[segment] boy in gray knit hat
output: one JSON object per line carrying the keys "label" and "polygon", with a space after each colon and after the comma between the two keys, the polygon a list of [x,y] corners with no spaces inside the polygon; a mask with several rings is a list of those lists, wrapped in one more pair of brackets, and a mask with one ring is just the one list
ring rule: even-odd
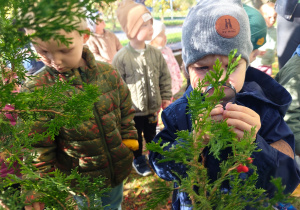
{"label": "boy in gray knit hat", "polygon": [[[162,117],[165,127],[154,139],[155,143],[162,139],[161,145],[168,144],[164,151],[177,145],[177,131],[188,130],[192,132],[191,116],[188,112],[188,98],[193,90],[212,68],[218,58],[221,62],[222,68],[226,70],[228,63],[228,55],[232,49],[237,49],[237,55],[242,55],[236,70],[229,77],[228,81],[236,90],[236,102],[218,106],[210,112],[212,118],[217,121],[226,120],[228,126],[232,126],[234,131],[239,139],[243,137],[245,131],[249,132],[255,127],[255,142],[261,151],[252,154],[253,163],[258,169],[257,187],[265,189],[267,194],[272,196],[275,190],[270,181],[270,177],[280,177],[285,188],[285,193],[293,192],[299,183],[299,173],[294,160],[294,136],[283,119],[286,110],[291,100],[290,94],[270,77],[256,69],[246,69],[249,65],[249,57],[253,47],[251,41],[249,20],[240,0],[201,0],[196,6],[191,9],[184,22],[182,30],[182,58],[191,83],[183,97],[173,103],[163,111]],[[169,162],[157,163],[160,159],[164,158],[160,153],[150,152],[149,161],[152,167],[159,177],[169,181],[178,179],[177,174],[187,176],[187,167],[181,163]],[[220,160],[215,159],[209,152],[209,148],[204,147],[202,153],[210,180],[215,181],[220,170],[219,163],[229,155],[224,151]],[[189,195],[185,192],[174,190],[173,195],[173,209],[192,209]]]}

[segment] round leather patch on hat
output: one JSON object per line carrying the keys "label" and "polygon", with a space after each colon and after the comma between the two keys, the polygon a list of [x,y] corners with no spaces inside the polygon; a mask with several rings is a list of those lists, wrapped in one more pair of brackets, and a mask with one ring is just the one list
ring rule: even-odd
{"label": "round leather patch on hat", "polygon": [[216,21],[215,28],[218,34],[223,37],[226,38],[232,38],[238,35],[240,31],[240,26],[238,20],[234,17],[229,15],[226,15],[222,16]]}

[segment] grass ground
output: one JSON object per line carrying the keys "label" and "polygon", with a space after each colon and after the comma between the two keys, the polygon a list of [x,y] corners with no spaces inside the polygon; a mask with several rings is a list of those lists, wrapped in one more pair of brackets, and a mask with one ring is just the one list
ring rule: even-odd
{"label": "grass ground", "polygon": [[278,60],[276,56],[275,61],[272,65],[272,77],[274,78],[278,72],[279,71]]}
{"label": "grass ground", "polygon": [[[152,193],[152,189],[153,189],[157,187],[157,183],[162,180],[158,177],[158,176],[154,174],[154,172],[150,175],[146,177],[143,177],[137,174],[133,168],[132,172],[128,178],[125,182],[123,195],[124,195],[122,206],[122,210],[142,210],[146,208],[146,205],[149,200],[154,196],[156,196]],[[170,197],[166,203],[158,206],[155,210],[171,210],[171,195],[170,193]]]}
{"label": "grass ground", "polygon": [[[179,42],[181,41],[181,32],[175,32],[177,33],[167,34],[167,44],[169,44]],[[107,21],[106,24],[106,29],[113,31],[120,31],[122,30],[120,25],[118,21],[117,20],[116,25],[114,29],[112,23],[109,21]],[[178,19],[180,20],[165,20],[164,23],[167,26],[175,26],[182,25],[183,23],[183,19]],[[120,41],[123,46],[128,45],[126,44],[130,41],[127,39],[123,39],[125,40],[120,40]]]}
{"label": "grass ground", "polygon": [[[176,43],[181,41],[181,37],[182,33],[181,32],[177,32],[175,33],[167,34],[167,44],[169,44]],[[120,42],[122,45],[123,46],[128,45],[126,44],[130,41],[127,39],[123,40],[120,40]]]}

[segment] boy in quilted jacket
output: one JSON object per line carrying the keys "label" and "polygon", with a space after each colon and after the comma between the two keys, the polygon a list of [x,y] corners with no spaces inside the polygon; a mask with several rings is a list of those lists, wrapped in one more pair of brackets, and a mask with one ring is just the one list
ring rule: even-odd
{"label": "boy in quilted jacket", "polygon": [[[83,123],[76,129],[69,129],[63,126],[53,141],[48,138],[34,145],[37,155],[34,163],[41,172],[46,173],[58,169],[67,174],[73,169],[77,168],[82,175],[88,175],[92,178],[102,176],[106,178],[106,185],[111,188],[106,197],[102,197],[100,206],[110,205],[106,209],[117,209],[121,207],[123,192],[123,180],[131,173],[133,156],[132,150],[138,149],[137,134],[133,121],[134,113],[132,106],[130,91],[116,70],[106,63],[96,61],[93,55],[88,48],[84,47],[84,43],[88,40],[89,34],[80,34],[76,31],[67,32],[61,29],[60,34],[71,40],[72,43],[67,46],[52,39],[48,41],[44,41],[38,38],[34,40],[34,47],[46,66],[34,74],[35,77],[27,80],[21,90],[30,92],[45,86],[50,86],[54,85],[58,78],[65,81],[72,81],[77,93],[83,91],[82,84],[86,83],[98,86],[101,92],[99,97],[99,101],[94,104],[94,117]],[[43,126],[46,121],[51,119],[37,120],[32,130],[39,133],[46,130]],[[43,203],[35,202],[30,206],[26,206],[26,209],[43,209]],[[87,206],[86,202],[80,196],[74,196],[76,202],[82,206]],[[83,19],[77,28],[81,30],[87,29],[87,24]],[[27,30],[27,35],[34,32]],[[66,91],[65,95],[73,95]]]}
{"label": "boy in quilted jacket", "polygon": [[133,166],[138,174],[145,176],[152,174],[145,157],[142,153],[143,147],[143,135],[147,143],[153,140],[156,133],[157,117],[157,113],[160,109],[161,105],[164,110],[170,103],[170,100],[172,96],[171,87],[171,77],[165,60],[161,52],[153,46],[145,44],[146,39],[147,40],[151,41],[153,32],[152,23],[153,22],[151,14],[147,8],[143,5],[130,0],[124,0],[119,6],[116,12],[118,19],[123,30],[126,34],[129,40],[129,44],[118,51],[114,58],[112,63],[117,69],[128,86],[131,92],[133,104],[136,112],[134,119],[136,128],[138,132],[139,150],[134,153],[134,157]]}

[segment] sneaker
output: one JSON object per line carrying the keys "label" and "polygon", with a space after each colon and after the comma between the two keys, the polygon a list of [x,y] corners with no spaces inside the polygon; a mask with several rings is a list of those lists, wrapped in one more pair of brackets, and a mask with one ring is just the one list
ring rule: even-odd
{"label": "sneaker", "polygon": [[148,165],[144,155],[141,156],[133,160],[133,164],[132,162],[133,167],[139,175],[146,176],[150,175],[152,173]]}

